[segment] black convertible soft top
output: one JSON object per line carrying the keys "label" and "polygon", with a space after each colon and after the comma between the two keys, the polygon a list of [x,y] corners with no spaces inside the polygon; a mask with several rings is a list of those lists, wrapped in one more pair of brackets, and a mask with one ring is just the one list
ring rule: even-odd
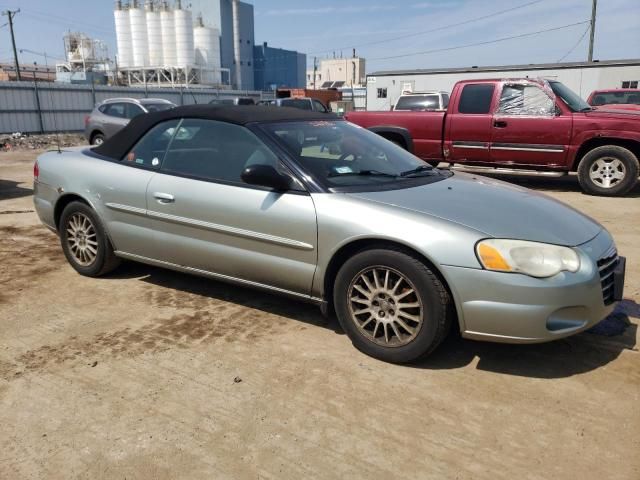
{"label": "black convertible soft top", "polygon": [[308,111],[287,107],[259,106],[229,106],[207,105],[187,105],[168,110],[140,115],[131,120],[129,124],[101,145],[93,148],[92,151],[100,155],[115,159],[122,159],[133,147],[144,134],[157,124],[167,120],[185,118],[197,118],[213,120],[242,125],[256,122],[260,123],[284,121],[305,121],[338,120],[338,117],[330,114]]}

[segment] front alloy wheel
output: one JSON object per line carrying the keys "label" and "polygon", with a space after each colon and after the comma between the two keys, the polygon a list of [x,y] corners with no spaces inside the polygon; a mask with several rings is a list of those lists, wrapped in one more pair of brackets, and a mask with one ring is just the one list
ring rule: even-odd
{"label": "front alloy wheel", "polygon": [[405,345],[414,340],[423,325],[423,309],[421,299],[417,294],[416,288],[407,277],[396,270],[388,267],[376,266],[364,270],[355,277],[349,288],[349,303],[350,313],[361,334],[377,345],[388,347],[395,347]]}
{"label": "front alloy wheel", "polygon": [[334,307],[340,324],[356,348],[368,355],[388,362],[399,363],[411,362],[432,352],[442,341],[448,332],[454,313],[447,289],[435,273],[420,259],[408,252],[390,246],[385,248],[374,248],[356,253],[343,264],[336,276],[333,292]]}

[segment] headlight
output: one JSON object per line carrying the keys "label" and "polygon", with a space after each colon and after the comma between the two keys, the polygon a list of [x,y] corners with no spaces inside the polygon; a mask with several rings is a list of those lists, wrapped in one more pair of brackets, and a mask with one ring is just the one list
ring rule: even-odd
{"label": "headlight", "polygon": [[507,272],[516,272],[535,277],[550,277],[562,271],[576,272],[580,266],[580,261],[577,253],[572,248],[535,242],[504,239],[488,239],[479,242],[476,246],[476,253],[483,267],[488,270]]}

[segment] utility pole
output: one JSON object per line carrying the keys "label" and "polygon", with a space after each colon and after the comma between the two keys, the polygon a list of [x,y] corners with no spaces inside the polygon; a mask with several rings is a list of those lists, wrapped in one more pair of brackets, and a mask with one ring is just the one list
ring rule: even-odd
{"label": "utility pole", "polygon": [[317,59],[318,58],[314,57],[313,62],[313,89],[316,90],[316,81],[317,63]]}
{"label": "utility pole", "polygon": [[593,60],[594,34],[595,35],[596,14],[597,6],[597,0],[592,0],[592,13],[590,25],[590,40],[589,45],[588,62],[592,62]]}
{"label": "utility pole", "polygon": [[11,37],[15,64],[17,80],[21,82],[21,77],[18,59],[15,41],[13,26],[13,18],[16,14],[20,12],[20,9],[12,11],[8,9],[1,14],[8,17],[8,22],[10,30]]}

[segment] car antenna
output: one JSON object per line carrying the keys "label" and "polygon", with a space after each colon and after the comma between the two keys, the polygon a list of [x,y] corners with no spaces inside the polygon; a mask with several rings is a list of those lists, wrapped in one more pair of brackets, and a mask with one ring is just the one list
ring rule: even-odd
{"label": "car antenna", "polygon": [[192,91],[187,84],[186,87],[192,97],[194,104],[198,104],[197,100],[194,95]]}

